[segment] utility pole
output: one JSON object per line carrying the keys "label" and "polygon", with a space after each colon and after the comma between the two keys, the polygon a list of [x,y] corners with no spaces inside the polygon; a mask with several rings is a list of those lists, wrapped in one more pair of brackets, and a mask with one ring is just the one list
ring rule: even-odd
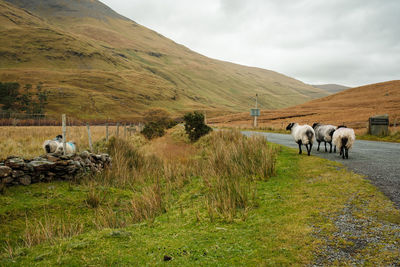
{"label": "utility pole", "polygon": [[[256,99],[255,97],[256,100],[255,109],[259,108],[258,107],[258,94],[256,94]],[[254,126],[256,129],[257,125],[257,116],[254,116]]]}

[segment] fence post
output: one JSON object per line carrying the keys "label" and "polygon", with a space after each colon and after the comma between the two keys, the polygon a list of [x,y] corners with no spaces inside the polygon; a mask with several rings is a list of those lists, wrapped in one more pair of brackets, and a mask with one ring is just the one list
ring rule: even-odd
{"label": "fence post", "polygon": [[92,142],[90,128],[89,123],[86,123],[88,133],[89,147],[91,152],[93,152]]}
{"label": "fence post", "polygon": [[119,136],[119,122],[117,122],[117,126],[115,127],[117,127],[116,132],[117,139]]}
{"label": "fence post", "polygon": [[128,138],[127,137],[127,127],[125,122],[124,127],[124,139]]}
{"label": "fence post", "polygon": [[63,154],[66,155],[66,114],[62,114],[62,127],[63,143]]}
{"label": "fence post", "polygon": [[108,123],[106,123],[106,142],[108,142],[109,138],[109,130]]}

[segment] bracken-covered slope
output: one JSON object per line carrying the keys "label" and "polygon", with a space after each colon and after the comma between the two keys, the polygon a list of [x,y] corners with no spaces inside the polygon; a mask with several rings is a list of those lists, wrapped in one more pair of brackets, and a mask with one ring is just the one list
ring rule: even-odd
{"label": "bracken-covered slope", "polygon": [[42,82],[51,93],[47,112],[51,114],[66,113],[79,118],[91,119],[120,118],[138,118],[150,107],[163,107],[177,114],[192,110],[206,110],[211,114],[218,114],[248,110],[253,104],[251,97],[257,93],[264,96],[259,98],[261,106],[273,109],[290,106],[327,95],[326,91],[305,84],[297,80],[275,72],[258,68],[253,68],[207,58],[171,40],[116,13],[97,0],[8,0],[0,0],[0,81],[16,81],[22,84]]}
{"label": "bracken-covered slope", "polygon": [[[390,122],[393,125],[396,120],[398,126],[400,122],[400,80],[386,82],[368,85],[349,89],[342,92],[319,99],[313,100],[306,103],[291,107],[277,110],[262,110],[259,120],[262,126],[277,128],[284,128],[290,122],[306,123],[311,124],[315,122],[338,125],[343,124],[364,131],[367,126],[368,118],[375,115],[388,114]],[[209,122],[219,125],[241,126],[251,125],[251,119],[248,113],[242,113],[236,115],[219,117],[210,119]]]}
{"label": "bracken-covered slope", "polygon": [[350,88],[350,87],[345,86],[336,84],[321,84],[317,85],[311,85],[317,88],[323,89],[324,90],[332,94],[337,93]]}

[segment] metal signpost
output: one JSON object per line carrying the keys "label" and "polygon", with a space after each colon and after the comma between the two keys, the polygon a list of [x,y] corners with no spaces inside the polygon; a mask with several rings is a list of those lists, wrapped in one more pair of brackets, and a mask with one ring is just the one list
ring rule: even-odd
{"label": "metal signpost", "polygon": [[255,117],[254,118],[254,121],[253,126],[256,127],[257,127],[257,117],[260,116],[260,110],[258,108],[258,94],[256,94],[256,100],[255,109],[251,109],[251,116]]}

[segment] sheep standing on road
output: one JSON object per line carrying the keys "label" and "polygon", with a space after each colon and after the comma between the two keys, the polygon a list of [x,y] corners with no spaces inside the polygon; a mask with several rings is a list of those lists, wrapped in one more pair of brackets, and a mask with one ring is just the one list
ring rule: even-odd
{"label": "sheep standing on road", "polygon": [[317,151],[319,151],[321,141],[322,142],[324,142],[325,148],[325,152],[327,152],[326,142],[327,143],[331,146],[330,147],[329,153],[332,153],[332,138],[333,134],[337,127],[332,125],[323,125],[319,123],[314,123],[312,127],[314,129],[315,133],[316,141],[318,142],[318,146]]}
{"label": "sheep standing on road", "polygon": [[305,145],[309,156],[312,148],[313,143],[313,139],[315,135],[314,129],[311,126],[307,125],[300,125],[297,123],[290,123],[286,128],[286,130],[290,130],[293,137],[296,143],[298,144],[299,148],[299,154],[303,154],[302,153],[301,145]]}
{"label": "sheep standing on road", "polygon": [[62,135],[59,135],[54,138],[55,139],[50,140],[46,140],[43,144],[43,149],[44,149],[46,153],[54,153],[57,149],[60,143],[62,144]]}
{"label": "sheep standing on road", "polygon": [[336,151],[336,146],[340,152],[340,154],[343,158],[344,159],[348,159],[348,152],[350,148],[351,148],[355,141],[355,135],[354,130],[350,128],[346,128],[346,126],[338,126],[337,130],[333,133],[333,143],[335,146],[335,153]]}

